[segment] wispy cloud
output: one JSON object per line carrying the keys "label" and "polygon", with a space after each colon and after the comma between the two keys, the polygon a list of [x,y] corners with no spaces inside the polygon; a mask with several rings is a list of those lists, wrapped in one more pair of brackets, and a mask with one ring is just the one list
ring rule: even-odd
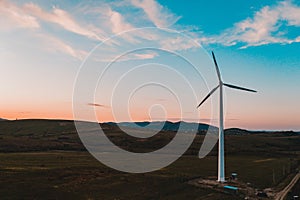
{"label": "wispy cloud", "polygon": [[40,25],[36,18],[27,13],[21,8],[10,2],[5,0],[1,0],[0,3],[0,13],[1,29],[5,28],[9,29],[14,28],[33,28],[35,29],[40,27]]}
{"label": "wispy cloud", "polygon": [[87,54],[87,52],[80,50],[74,48],[58,37],[44,32],[39,21],[44,20],[48,22],[56,23],[65,29],[71,32],[88,37],[93,39],[102,40],[97,34],[89,30],[83,26],[78,24],[67,12],[60,9],[54,8],[51,14],[43,10],[38,6],[32,3],[26,4],[22,6],[16,4],[5,0],[0,1],[0,17],[1,25],[0,29],[12,30],[16,28],[32,29],[37,31],[31,33],[33,38],[39,38],[42,42],[42,48],[43,48],[51,52],[57,52],[69,55],[81,61]]}
{"label": "wispy cloud", "polygon": [[[182,51],[200,47],[200,44],[219,44],[227,46],[232,46],[236,45],[242,48],[246,48],[250,46],[257,46],[274,43],[285,44],[300,42],[300,36],[293,38],[289,37],[288,31],[283,32],[281,29],[287,27],[300,27],[300,7],[292,3],[292,1],[282,1],[273,6],[266,6],[256,12],[253,16],[236,23],[230,28],[226,29],[218,35],[208,35],[193,28],[192,29],[187,26],[177,24],[180,17],[173,13],[165,7],[154,0],[127,0],[123,2],[112,1],[102,2],[100,7],[98,2],[94,2],[92,6],[86,4],[79,8],[75,6],[81,12],[62,9],[57,7],[53,7],[47,10],[35,3],[26,3],[22,5],[5,0],[0,1],[0,20],[3,25],[0,29],[25,28],[33,30],[33,37],[46,33],[41,37],[48,42],[47,49],[65,54],[81,60],[87,55],[86,51],[74,48],[74,46],[83,49],[87,46],[79,44],[82,42],[77,40],[75,45],[72,44],[72,39],[66,37],[58,31],[53,31],[45,28],[45,24],[53,24],[65,31],[82,36],[90,41],[105,41],[111,36],[115,34],[121,34],[116,39],[105,42],[117,50],[106,56],[105,61],[111,61],[116,56],[123,47],[141,43],[172,51]],[[163,33],[146,29],[138,29],[131,32],[130,30],[146,26],[144,25],[163,28],[176,28],[195,39],[194,41],[188,40],[184,35]],[[157,53],[148,53],[132,54],[121,58],[117,61],[123,61],[141,59],[150,59],[156,57]],[[78,13],[84,13],[83,17],[79,16]]]}
{"label": "wispy cloud", "polygon": [[108,107],[108,106],[101,104],[93,103],[89,103],[86,105],[96,107],[106,107],[104,108]]}
{"label": "wispy cloud", "polygon": [[114,11],[109,8],[108,11],[107,15],[111,16],[110,17],[111,27],[113,33],[118,33],[128,30],[135,28],[132,25],[126,22],[125,21],[123,16],[118,12]]}
{"label": "wispy cloud", "polygon": [[287,33],[279,31],[281,30],[279,29],[285,26],[289,26],[300,27],[300,7],[294,4],[290,1],[283,1],[274,6],[265,6],[260,10],[256,12],[252,18],[248,18],[235,24],[234,27],[228,29],[224,31],[221,35],[209,37],[205,37],[200,40],[204,43],[219,43],[224,45],[231,46],[239,44],[245,44],[240,48],[246,48],[250,46],[258,46],[262,45],[275,43],[284,44],[288,44],[296,42],[299,42],[299,37],[295,38],[289,38]]}
{"label": "wispy cloud", "polygon": [[112,63],[113,62],[121,62],[133,60],[138,60],[151,59],[156,57],[157,55],[158,57],[158,53],[153,51],[147,51],[143,53],[130,53],[120,56],[114,54],[108,55],[104,57],[100,57],[100,56],[95,59],[95,61],[106,62]]}
{"label": "wispy cloud", "polygon": [[83,60],[87,55],[89,53],[82,50],[78,50],[74,48],[70,45],[66,43],[60,39],[56,37],[50,35],[44,34],[37,34],[35,35],[42,39],[43,42],[45,43],[43,47],[47,50],[53,52],[57,52],[69,55],[79,60]]}
{"label": "wispy cloud", "polygon": [[158,54],[155,52],[148,52],[150,53],[145,53],[137,54],[139,53],[133,54],[133,58],[138,59],[150,59],[156,57]]}
{"label": "wispy cloud", "polygon": [[197,41],[196,38],[194,41],[183,36],[178,36],[174,38],[166,38],[166,39],[161,41],[160,43],[163,49],[172,50],[172,51],[185,50],[189,49],[194,48],[200,47],[200,45]]}
{"label": "wispy cloud", "polygon": [[71,15],[67,12],[61,9],[53,7],[52,12],[47,12],[41,8],[37,5],[32,3],[29,3],[24,5],[23,10],[38,18],[38,19],[53,23],[59,25],[65,29],[71,32],[88,37],[94,39],[102,41],[105,40],[105,37],[90,30],[89,29],[89,28],[82,25],[75,21]]}
{"label": "wispy cloud", "polygon": [[[105,24],[106,26],[112,34],[119,34],[123,32],[131,30],[137,28],[131,24],[128,22],[127,22],[125,18],[121,13],[114,10],[108,5],[107,5],[102,8],[100,8],[96,9],[99,14],[100,12],[102,16],[103,14],[102,18],[104,18],[106,22]],[[121,34],[120,37],[122,37],[126,39],[127,41],[136,43],[138,41],[133,34]]]}
{"label": "wispy cloud", "polygon": [[131,3],[135,6],[139,8],[143,9],[143,10],[151,22],[157,27],[163,28],[172,26],[174,24],[180,19],[180,17],[175,15],[164,7],[154,0],[131,0]]}
{"label": "wispy cloud", "polygon": [[[69,37],[63,39],[59,32],[54,33],[44,27],[45,23],[54,24],[65,30],[92,40],[103,41],[110,45],[113,44],[116,50],[125,45],[138,44],[149,40],[155,46],[170,50],[185,50],[196,46],[190,43],[186,43],[184,38],[173,38],[166,34],[162,34],[146,29],[135,29],[143,26],[149,22],[153,23],[157,27],[170,27],[180,18],[154,0],[140,1],[142,0],[130,0],[126,1],[128,9],[123,9],[125,3],[108,2],[104,2],[99,6],[93,7],[86,5],[82,8],[80,13],[84,13],[88,17],[92,16],[94,20],[86,22],[84,17],[78,17],[78,12],[72,12],[52,6],[48,11],[35,3],[26,3],[22,5],[4,0],[0,2],[0,16],[3,16],[2,20],[10,19],[13,23],[6,23],[10,26],[35,29],[36,31],[33,36],[39,35],[41,37],[42,33],[46,33],[42,37],[44,40],[48,39],[48,44],[47,49],[53,52],[60,52],[81,60],[88,53],[82,50],[75,50],[70,43]],[[131,54],[120,59],[117,61],[123,61],[141,59],[151,59],[158,55],[157,53],[147,53]],[[106,40],[111,36],[115,34],[120,34],[116,40]],[[116,56],[113,55],[107,56],[106,60],[110,60]],[[120,41],[121,37],[125,40]],[[135,18],[138,14],[139,18]],[[80,18],[80,22],[76,19]],[[134,29],[136,31],[129,31]]]}

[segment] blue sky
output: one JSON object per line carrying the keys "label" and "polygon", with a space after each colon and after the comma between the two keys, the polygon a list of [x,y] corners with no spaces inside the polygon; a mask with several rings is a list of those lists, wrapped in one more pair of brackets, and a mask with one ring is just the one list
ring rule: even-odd
{"label": "blue sky", "polygon": [[[294,0],[266,1],[255,0],[242,2],[231,0],[204,1],[138,0],[112,1],[46,1],[2,0],[0,4],[0,62],[2,83],[0,87],[1,97],[1,109],[0,117],[12,119],[17,118],[73,118],[72,107],[74,83],[84,60],[88,70],[81,81],[87,81],[105,69],[105,65],[124,52],[140,48],[153,47],[147,50],[142,49],[128,53],[112,65],[109,76],[104,77],[107,85],[103,91],[100,82],[95,91],[96,95],[95,99],[79,99],[83,109],[96,109],[100,121],[113,121],[112,110],[117,109],[111,104],[113,87],[128,70],[140,65],[149,65],[145,70],[154,69],[161,64],[162,71],[149,71],[147,75],[142,71],[134,76],[147,80],[155,76],[157,80],[169,79],[166,83],[177,89],[180,94],[187,91],[179,80],[175,79],[176,74],[168,76],[163,69],[171,70],[162,66],[168,66],[175,69],[186,78],[193,89],[197,90],[195,99],[191,100],[190,92],[183,96],[185,118],[195,122],[198,117],[204,121],[215,116],[211,108],[217,101],[217,95],[199,111],[193,111],[195,102],[200,101],[217,81],[209,52],[215,50],[224,81],[256,89],[260,92],[254,95],[226,89],[226,127],[239,127],[253,129],[287,129],[300,130],[299,88],[300,82],[300,60],[299,56],[300,44],[300,3]],[[144,90],[144,95],[138,94],[130,105],[132,118],[139,121],[160,119],[163,112],[167,112],[166,119],[180,119],[180,113],[177,108],[176,99],[168,98],[168,92],[164,93],[161,89],[150,87]],[[134,77],[126,81],[126,76],[122,85],[124,93],[120,92],[115,105],[129,107],[124,100],[130,92],[128,88],[133,89]],[[192,70],[190,65],[177,57],[184,56],[201,71],[202,77],[197,76]],[[102,43],[92,54],[88,56],[93,47]],[[122,121],[127,119],[122,113],[118,119]],[[142,100],[146,98],[154,100],[147,102]],[[154,115],[150,119],[148,111]],[[148,108],[154,105],[152,112]],[[161,48],[167,51],[156,50]],[[165,110],[160,108],[166,106]]]}

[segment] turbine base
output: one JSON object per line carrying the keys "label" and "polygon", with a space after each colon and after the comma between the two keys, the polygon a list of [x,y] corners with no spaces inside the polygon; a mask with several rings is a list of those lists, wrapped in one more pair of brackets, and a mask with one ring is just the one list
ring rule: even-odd
{"label": "turbine base", "polygon": [[223,183],[228,182],[223,178],[216,180],[221,183]]}

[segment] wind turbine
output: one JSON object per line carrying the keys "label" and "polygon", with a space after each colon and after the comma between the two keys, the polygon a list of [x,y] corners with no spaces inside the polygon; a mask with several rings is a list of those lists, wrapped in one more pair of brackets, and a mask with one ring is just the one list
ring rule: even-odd
{"label": "wind turbine", "polygon": [[233,85],[229,84],[223,83],[220,72],[214,53],[212,51],[212,55],[214,62],[219,82],[219,85],[212,90],[201,102],[197,107],[198,108],[216,91],[219,87],[220,91],[220,100],[219,115],[220,113],[219,120],[219,137],[218,166],[218,181],[221,182],[225,182],[225,173],[224,154],[224,124],[223,105],[223,86],[229,87],[230,88],[242,90],[250,92],[255,92],[257,91],[253,90]]}

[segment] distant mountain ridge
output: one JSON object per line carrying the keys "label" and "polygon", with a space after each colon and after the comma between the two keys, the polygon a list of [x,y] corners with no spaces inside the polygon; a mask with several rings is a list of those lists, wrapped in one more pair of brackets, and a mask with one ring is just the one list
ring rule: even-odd
{"label": "distant mountain ridge", "polygon": [[[206,134],[209,127],[211,131],[218,131],[218,127],[202,123],[189,122],[181,121],[176,122],[166,121],[155,121],[151,122],[147,121],[143,121],[145,122],[123,122],[115,123],[117,122],[112,122],[102,123],[104,124],[132,128],[145,128],[150,130],[163,131],[171,131],[176,132],[179,130],[179,126],[182,132],[195,132],[195,129],[196,130],[198,134]],[[300,134],[300,132],[288,131],[252,131],[244,129],[238,128],[229,128],[224,130],[226,136],[227,135],[239,135],[258,134],[279,133],[290,136]]]}
{"label": "distant mountain ridge", "polygon": [[[176,122],[166,121],[155,121],[153,122],[146,121],[142,122],[118,122],[120,123],[112,122],[104,122],[99,124],[107,127],[114,126],[121,126],[135,129],[142,128],[150,129],[160,131],[168,131],[177,132],[180,126],[182,132],[193,132],[198,129],[198,134],[206,134],[209,127],[214,131],[218,131],[218,127],[217,127],[202,123],[189,122],[181,121]],[[11,130],[15,130],[11,133],[15,133],[24,130],[19,128],[19,126],[25,128],[29,125],[34,133],[38,129],[42,132],[48,131],[49,127],[53,127],[54,130],[58,127],[63,128],[64,126],[73,127],[74,125],[74,120],[48,119],[31,119],[9,120],[0,118],[0,122],[3,122],[0,127],[0,131],[7,126],[12,127]],[[230,128],[225,130],[225,135],[237,135],[260,134],[276,134],[279,136],[292,136],[299,135],[300,133],[299,131],[262,131],[260,130],[252,131],[239,128]],[[3,133],[7,131],[2,130]]]}
{"label": "distant mountain ridge", "polygon": [[211,126],[207,124],[190,122],[178,121],[179,122],[163,121],[155,121],[151,122],[145,121],[143,122],[122,122],[118,123],[112,122],[107,123],[107,124],[112,125],[117,125],[122,127],[137,128],[145,128],[151,130],[171,131],[175,132],[179,130],[183,132],[195,132],[193,131],[201,132],[205,132],[210,128],[213,130],[217,130],[218,128],[214,126]]}

